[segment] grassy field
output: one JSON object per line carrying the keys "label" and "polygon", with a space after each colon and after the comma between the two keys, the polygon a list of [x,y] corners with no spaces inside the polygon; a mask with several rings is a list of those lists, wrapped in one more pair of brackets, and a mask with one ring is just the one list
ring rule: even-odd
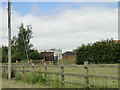
{"label": "grassy field", "polygon": [[[109,87],[113,88],[118,87],[118,80],[109,79],[99,78],[89,78],[91,86],[93,85],[97,87]],[[90,67],[92,68],[89,68],[89,74],[92,75],[96,75],[107,76],[111,76],[118,77],[118,68],[104,68],[96,67],[98,68],[94,67]],[[83,74],[84,76],[84,70],[83,66],[79,66],[81,67],[65,67],[65,73],[72,73]],[[84,77],[77,77],[69,76],[65,76],[65,80],[67,81],[76,82],[80,83],[78,82],[84,83]],[[60,72],[60,68],[58,66],[57,68],[53,67],[48,67],[48,71],[51,72]],[[44,71],[44,68],[42,68],[42,71]]]}
{"label": "grassy field", "polygon": [[[118,80],[103,78],[95,78],[91,77],[90,79],[89,77],[89,80],[91,87],[101,87],[105,88],[106,87],[113,88],[117,88],[118,86]],[[109,76],[118,77],[118,68],[108,68],[94,67],[90,67],[89,70],[89,75],[96,75],[105,76]],[[75,67],[65,67],[64,72],[66,73],[83,74],[83,76],[85,72],[84,71],[84,67],[82,64],[81,66]],[[84,84],[85,80],[84,82],[84,77],[79,77],[69,76],[65,76],[65,80],[67,81],[79,83],[79,82]],[[48,65],[47,71],[50,72],[58,72],[62,71],[59,69],[61,68],[57,66],[53,67],[49,67]],[[36,67],[35,66],[34,71],[40,71],[44,72],[45,70],[45,68],[43,67],[39,68],[41,67]],[[31,70],[32,72],[33,68],[25,68],[25,70]],[[55,78],[56,76],[57,75],[52,75],[51,79],[52,78]],[[75,86],[73,87],[77,87],[79,86]],[[60,79],[60,76],[59,77]],[[66,86],[67,88],[67,85]],[[69,88],[69,85],[68,86]]]}
{"label": "grassy field", "polygon": [[71,64],[75,64],[75,61],[77,60],[73,59],[74,60],[66,59],[61,59],[60,61],[59,59],[59,64],[70,65]]}
{"label": "grassy field", "polygon": [[[110,88],[118,88],[118,80],[111,79],[105,78],[98,78],[90,77],[89,80],[89,84],[91,88],[107,88],[105,87]],[[105,76],[109,76],[118,77],[118,68],[107,68],[103,67],[105,68],[99,67],[89,67],[89,75],[96,75]],[[65,67],[64,72],[66,73],[83,74],[83,76],[85,72],[84,71],[84,65],[80,65],[76,67]],[[82,83],[84,84],[85,82],[84,77],[67,76],[66,76],[65,77],[65,81],[68,81],[78,83]],[[53,67],[49,67],[49,64],[47,70],[49,72],[59,72],[61,71],[60,67],[56,65]],[[36,71],[40,71],[44,72],[45,70],[45,68],[43,67],[34,67],[34,69],[30,67],[28,68],[26,67],[23,69],[27,70]],[[60,60],[60,62],[59,60],[60,64],[67,65],[75,64],[75,60]],[[67,84],[66,83],[65,88],[83,88],[83,85],[77,85]],[[57,77],[59,78],[60,81],[60,75],[56,76],[58,75],[51,75],[50,78],[53,79]],[[22,68],[18,68],[20,69],[16,69],[18,70],[22,70]],[[113,64],[116,65],[118,64]],[[51,83],[53,83],[52,81]]]}
{"label": "grassy field", "polygon": [[50,86],[41,85],[40,83],[38,84],[39,83],[35,84],[28,84],[21,81],[16,81],[12,79],[13,80],[3,79],[2,80],[2,88],[50,88]]}

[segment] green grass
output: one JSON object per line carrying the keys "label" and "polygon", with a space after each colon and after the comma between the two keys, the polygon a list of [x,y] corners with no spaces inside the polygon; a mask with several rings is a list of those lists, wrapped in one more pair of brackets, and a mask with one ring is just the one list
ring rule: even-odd
{"label": "green grass", "polygon": [[[24,73],[24,76],[23,73],[16,73],[16,77],[12,79],[18,82],[22,81],[22,82],[36,86],[36,88],[40,88],[40,86],[49,86],[50,89],[50,87],[55,88],[60,88],[61,86],[60,80],[59,76],[47,75],[40,73],[30,72],[32,73]],[[49,81],[53,78],[55,79],[53,81]]]}
{"label": "green grass", "polygon": [[[93,88],[107,88],[105,87],[112,88],[118,88],[118,80],[109,79],[103,78],[96,78],[90,77],[92,78],[89,78],[90,87]],[[89,67],[89,74],[92,75],[108,76],[118,77],[118,68],[110,68],[94,67]],[[81,65],[77,67],[65,67],[64,70],[65,73],[70,73],[83,74],[83,76],[85,72],[84,71],[84,65]],[[58,88],[62,86],[59,85],[60,81],[60,75],[56,76],[57,75],[46,75],[49,77],[46,79],[51,79],[49,78],[55,79],[54,83],[53,81],[47,81],[45,85],[53,87],[55,86],[55,88]],[[81,83],[85,84],[83,83],[85,83],[84,77],[67,76],[66,76],[65,75],[65,80],[68,81],[78,83],[76,82]],[[55,65],[55,67],[49,67],[48,65],[47,71],[50,72],[61,72],[61,70],[59,66]],[[43,67],[35,67],[34,69],[32,68],[25,68],[25,70],[38,71],[43,71],[44,73],[45,68]],[[79,85],[79,86],[77,85],[67,84],[66,83],[65,88],[69,87],[67,88],[83,88],[83,85]],[[35,77],[36,79],[37,78],[36,74],[35,76],[33,74],[34,79],[33,77],[33,82]],[[18,69],[22,70],[22,68],[20,68]],[[28,78],[31,77],[30,75]],[[57,81],[58,83],[56,86]],[[65,64],[68,65],[68,64],[69,63]]]}
{"label": "green grass", "polygon": [[[118,80],[109,79],[101,78],[91,78],[93,77],[89,78],[90,83],[90,87],[95,87],[93,88],[99,87],[97,88],[102,87],[117,88],[118,86]],[[118,77],[118,68],[109,68],[93,67],[89,67],[89,73],[90,75],[94,75],[109,76]],[[65,67],[64,70],[65,73],[70,73],[83,74],[84,76],[84,67],[82,64],[81,66],[75,67]],[[84,78],[85,77],[79,77],[69,76],[65,76],[65,80],[68,81],[79,83],[79,82],[84,84],[85,83]],[[59,66],[51,67],[48,66],[47,71],[50,72],[60,72],[61,70]],[[43,71],[44,73],[45,68],[43,67],[39,68],[41,67],[36,67],[35,66],[34,71]],[[25,70],[29,70],[33,71],[33,68],[25,68]],[[73,86],[73,88],[75,87],[79,87],[76,85],[77,86],[73,85],[69,87],[71,87]],[[67,87],[72,84],[66,84],[66,88]],[[54,86],[54,81],[53,84],[50,85]],[[50,78],[54,78],[56,77],[52,77]],[[81,87],[83,87],[82,85]]]}
{"label": "green grass", "polygon": [[66,65],[75,64],[75,60],[76,62],[75,58],[74,60],[70,59],[62,59],[58,61],[60,62],[58,63]]}

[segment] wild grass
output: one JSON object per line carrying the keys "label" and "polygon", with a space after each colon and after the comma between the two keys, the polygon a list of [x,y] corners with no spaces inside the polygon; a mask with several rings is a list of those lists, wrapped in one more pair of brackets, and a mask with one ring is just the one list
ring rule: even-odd
{"label": "wild grass", "polygon": [[21,73],[17,73],[15,78],[14,79],[14,80],[19,81],[21,81],[25,83],[32,84],[37,86],[37,88],[40,88],[41,84],[43,86],[51,86],[55,88],[57,88],[61,87],[60,82],[60,80],[58,76],[54,77],[54,78],[54,80],[50,80],[53,78],[53,76],[49,75],[44,75],[46,74],[31,72],[33,73],[25,73],[24,75]]}
{"label": "wild grass", "polygon": [[[103,88],[107,87],[112,88],[117,88],[118,86],[118,80],[110,79],[102,78],[98,78],[100,77],[96,78],[90,77],[89,79],[90,87],[95,87],[93,88],[98,87],[105,87]],[[89,67],[89,75],[96,75],[105,76],[109,76],[118,77],[118,68],[107,68],[103,67],[105,68],[97,67]],[[83,74],[83,76],[85,72],[84,71],[84,67],[82,64],[81,66],[75,67],[65,67],[64,69],[64,73],[70,73]],[[80,82],[84,84],[85,83],[84,78],[85,77],[79,77],[69,76],[65,76],[65,80],[68,81],[79,83]],[[61,72],[61,68],[59,66],[51,67],[48,66],[47,69],[48,72]],[[44,72],[45,70],[45,68],[43,67],[35,67],[34,70],[32,69],[34,68],[25,68],[25,70],[29,70],[34,71],[40,71]],[[76,86],[77,88],[77,85],[72,85],[73,87]],[[50,78],[54,78],[56,77],[52,77]],[[51,83],[52,81],[49,83],[52,85]],[[61,75],[58,76],[60,80],[60,78],[59,76]],[[50,77],[49,75],[48,79]]]}
{"label": "wild grass", "polygon": [[[20,80],[31,84],[36,84],[38,86],[43,85],[57,88],[61,88],[62,87],[61,84],[61,79],[60,75],[49,75],[45,76],[44,74],[39,73],[35,73],[33,72],[35,71],[44,72],[45,70],[45,68],[43,67],[33,67],[35,68],[30,67],[26,67],[23,69],[28,70],[34,71],[32,72],[34,73],[31,73],[25,72],[24,75],[21,73],[16,72],[19,74],[15,76],[16,80]],[[118,80],[102,78],[96,78],[90,77],[89,80],[89,87],[92,88],[118,88]],[[108,76],[118,77],[118,68],[107,68],[103,67],[105,68],[99,67],[89,67],[89,75],[93,75]],[[84,65],[79,65],[81,66],[73,67],[65,67],[64,69],[64,73],[70,73],[83,74],[83,76],[85,72],[84,71]],[[79,77],[69,76],[65,76],[65,80],[68,81],[78,83],[76,82],[81,83],[83,83],[84,85],[85,81],[84,77]],[[49,66],[48,64],[47,71],[50,72],[61,72],[61,68],[58,66],[57,65],[53,67],[49,67]],[[84,86],[82,85],[66,84],[65,83],[65,88],[84,88]],[[19,68],[19,70],[22,70],[22,68]],[[54,79],[54,81],[50,80],[53,79]],[[18,71],[18,68],[17,69]],[[26,78],[23,78],[24,77]]]}

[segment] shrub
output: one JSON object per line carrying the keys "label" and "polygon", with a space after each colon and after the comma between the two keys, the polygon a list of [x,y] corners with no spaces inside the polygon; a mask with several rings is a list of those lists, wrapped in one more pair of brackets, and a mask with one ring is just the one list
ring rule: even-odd
{"label": "shrub", "polygon": [[120,54],[119,56],[120,50],[120,45],[119,43],[115,43],[111,38],[111,40],[107,39],[109,40],[104,40],[97,42],[96,42],[93,44],[81,45],[83,46],[79,47],[80,48],[76,50],[76,63],[79,64],[83,64],[85,60],[86,61],[91,61],[93,63],[97,63],[95,64],[102,63],[118,63],[118,60],[120,60]]}

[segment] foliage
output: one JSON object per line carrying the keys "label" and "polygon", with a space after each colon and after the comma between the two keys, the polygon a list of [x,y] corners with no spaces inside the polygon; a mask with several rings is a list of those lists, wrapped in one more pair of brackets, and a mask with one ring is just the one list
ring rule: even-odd
{"label": "foliage", "polygon": [[18,81],[22,81],[27,83],[30,84],[41,83],[45,83],[46,81],[43,75],[42,74],[38,74],[38,73],[33,72],[31,73],[27,73],[23,75],[22,73],[17,73],[14,79],[14,80]]}
{"label": "foliage", "polygon": [[51,81],[52,76],[51,75],[47,75],[47,76],[41,73],[37,73],[33,72],[31,73],[25,73],[24,75],[21,73],[16,73],[15,78],[14,76],[14,80],[19,81],[20,81],[30,84],[37,84],[37,83],[42,85],[55,87],[56,88],[61,87],[61,85],[59,77],[57,76],[54,77],[54,81]]}
{"label": "foliage", "polygon": [[[17,53],[17,54],[12,54],[16,56],[15,57],[19,56],[19,59],[23,60],[24,59],[28,58],[27,55],[27,54],[32,46],[33,46],[30,42],[31,37],[32,39],[32,28],[30,24],[29,26],[28,24],[27,29],[25,29],[23,24],[21,24],[21,27],[20,25],[19,30],[18,37],[15,37],[14,35],[12,45],[14,48],[13,49],[13,53]],[[16,52],[20,52],[18,53]]]}
{"label": "foliage", "polygon": [[42,74],[34,73],[34,72],[30,74],[26,74],[25,77],[25,82],[32,84],[39,83],[37,82],[41,83],[45,83],[46,80],[45,79]]}
{"label": "foliage", "polygon": [[29,58],[33,60],[40,60],[42,56],[38,53],[38,50],[31,49],[28,54]]}
{"label": "foliage", "polygon": [[6,72],[2,72],[2,78],[8,79],[6,78],[8,78],[8,74]]}
{"label": "foliage", "polygon": [[11,70],[11,78],[14,78],[16,74],[16,71],[13,67]]}
{"label": "foliage", "polygon": [[2,47],[0,47],[0,64],[2,61]]}
{"label": "foliage", "polygon": [[[27,29],[25,29],[23,24],[21,24],[19,28],[19,32],[17,36],[13,36],[11,43],[11,54],[12,62],[16,62],[16,60],[20,61],[21,60],[25,60],[29,59],[36,60],[40,60],[41,58],[41,57],[38,52],[37,50],[31,49],[33,45],[30,43],[30,39],[33,37],[32,34],[32,29],[31,25],[27,25]],[[2,61],[3,63],[7,63],[8,61],[8,47],[6,46],[2,46]]]}
{"label": "foliage", "polygon": [[[54,75],[47,75],[47,77],[46,77],[46,81],[48,81],[46,82],[46,85],[48,85],[48,86],[52,86],[53,88],[61,88],[63,86],[61,85],[60,77],[58,75],[55,75],[55,76]],[[54,80],[50,80],[54,78]],[[53,77],[54,76],[54,77]]]}
{"label": "foliage", "polygon": [[[14,78],[16,74],[16,70],[12,68],[11,71],[11,78]],[[8,75],[6,71],[3,71],[2,74],[3,79],[4,78],[8,78]]]}
{"label": "foliage", "polygon": [[8,58],[8,48],[6,46],[2,46],[2,62],[6,63]]}
{"label": "foliage", "polygon": [[18,81],[22,80],[21,81],[25,80],[23,78],[23,74],[19,73],[16,73],[15,78],[14,76],[14,80]]}
{"label": "foliage", "polygon": [[83,45],[76,50],[76,63],[79,64],[83,64],[85,60],[86,61],[87,60],[92,62],[94,63],[98,63],[96,64],[101,63],[118,63],[118,60],[120,60],[119,51],[120,53],[120,45],[119,43],[115,43],[111,38],[111,40],[107,39],[108,40],[104,40],[94,43],[95,44],[91,44]]}

